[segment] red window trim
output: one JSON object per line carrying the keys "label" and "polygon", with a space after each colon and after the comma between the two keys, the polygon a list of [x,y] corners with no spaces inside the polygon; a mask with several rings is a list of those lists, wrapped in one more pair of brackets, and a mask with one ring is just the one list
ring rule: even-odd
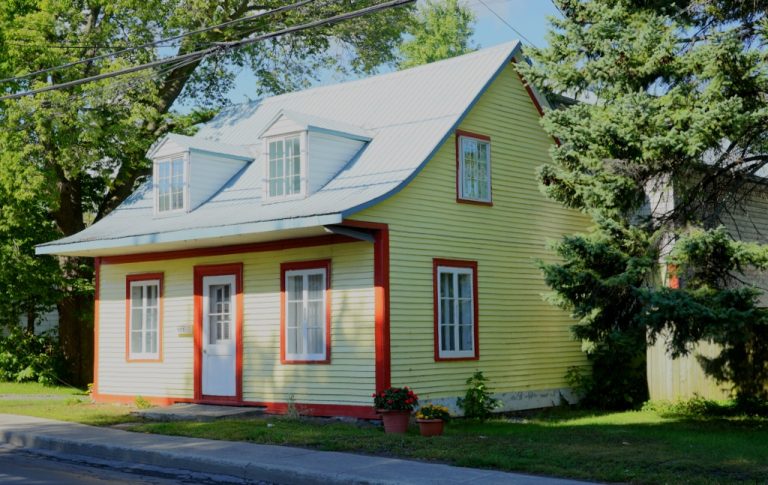
{"label": "red window trim", "polygon": [[[280,282],[280,355],[281,364],[331,364],[331,301],[332,294],[331,285],[331,259],[318,260],[281,263]],[[286,316],[285,311],[286,299],[285,276],[287,271],[298,270],[307,270],[310,269],[324,269],[326,274],[326,310],[325,359],[321,360],[291,360],[286,357]]]}
{"label": "red window trim", "polygon": [[[151,273],[133,274],[126,276],[126,290],[125,305],[126,309],[125,330],[125,362],[136,363],[163,362],[163,333],[164,329],[163,324],[164,302],[164,272]],[[152,280],[159,280],[158,297],[158,357],[149,359],[143,358],[131,358],[130,347],[130,329],[131,307],[131,284],[140,281],[149,281]]]}
{"label": "red window trim", "polygon": [[235,367],[236,395],[232,397],[215,396],[211,398],[224,402],[242,402],[243,350],[243,330],[244,312],[243,289],[243,263],[230,263],[232,264],[198,265],[193,267],[194,281],[194,300],[193,309],[194,327],[193,331],[194,349],[194,402],[201,402],[207,399],[202,393],[202,347],[203,337],[202,333],[203,299],[203,278],[207,276],[223,276],[234,275],[236,286],[235,302],[237,315],[235,324],[236,352]]}
{"label": "red window trim", "polygon": [[490,175],[489,173],[491,189],[491,201],[479,201],[471,199],[462,198],[460,189],[461,177],[461,154],[460,137],[472,138],[488,142],[492,142],[490,136],[457,129],[455,132],[455,149],[456,171],[456,202],[459,203],[484,206],[493,206],[493,187],[492,172]]}
{"label": "red window trim", "polygon": [[[479,313],[478,290],[478,265],[476,261],[463,260],[443,259],[435,258],[433,261],[433,302],[434,326],[433,330],[434,342],[434,359],[436,362],[443,361],[462,361],[479,360]],[[474,349],[474,356],[468,357],[444,357],[440,355],[439,326],[439,321],[438,268],[441,266],[460,268],[469,268],[472,270],[473,292],[473,327]]]}

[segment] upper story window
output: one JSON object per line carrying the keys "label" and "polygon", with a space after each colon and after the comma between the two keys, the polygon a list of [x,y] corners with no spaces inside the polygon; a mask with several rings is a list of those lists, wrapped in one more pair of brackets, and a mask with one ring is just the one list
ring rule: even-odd
{"label": "upper story window", "polygon": [[302,176],[301,137],[300,133],[288,136],[268,139],[267,143],[268,147],[267,186],[268,198],[277,198],[295,195],[302,193]]}
{"label": "upper story window", "polygon": [[179,156],[161,160],[155,162],[156,170],[156,188],[157,212],[167,212],[181,210],[185,208],[186,177],[185,170],[185,160],[183,156]]}
{"label": "upper story window", "polygon": [[463,202],[491,204],[491,153],[490,138],[486,136],[457,131],[456,135],[457,141],[457,157],[458,161],[457,174],[457,200]]}

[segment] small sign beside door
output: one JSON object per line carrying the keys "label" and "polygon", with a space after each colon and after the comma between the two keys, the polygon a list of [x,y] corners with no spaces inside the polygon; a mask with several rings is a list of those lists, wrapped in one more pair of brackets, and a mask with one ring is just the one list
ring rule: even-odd
{"label": "small sign beside door", "polygon": [[180,337],[191,337],[193,336],[193,332],[192,325],[180,325],[176,327],[177,331],[177,336]]}

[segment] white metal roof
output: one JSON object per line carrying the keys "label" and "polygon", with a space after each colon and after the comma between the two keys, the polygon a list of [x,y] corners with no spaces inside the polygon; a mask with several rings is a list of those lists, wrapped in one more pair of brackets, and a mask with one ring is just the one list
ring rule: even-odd
{"label": "white metal roof", "polygon": [[151,181],[143,185],[107,217],[75,235],[38,246],[37,254],[75,254],[96,256],[110,254],[152,251],[176,242],[208,240],[208,244],[216,244],[215,238],[312,227],[340,222],[345,218],[394,194],[408,183],[441,145],[492,81],[519,51],[520,42],[511,42],[451,59],[413,68],[340,84],[315,88],[230,107],[203,126],[192,139],[201,144],[215,143],[241,147],[245,150],[259,146],[258,134],[282,112],[302,113],[307,120],[333,120],[339,126],[354,126],[371,138],[359,155],[322,188],[304,199],[262,204],[262,163],[259,156],[236,175],[211,199],[189,213],[167,217],[153,217]]}

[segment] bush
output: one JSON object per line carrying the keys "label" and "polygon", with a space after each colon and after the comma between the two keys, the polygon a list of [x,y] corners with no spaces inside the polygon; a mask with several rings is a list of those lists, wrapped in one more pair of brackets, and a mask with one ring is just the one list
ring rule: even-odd
{"label": "bush", "polygon": [[65,371],[65,364],[64,357],[55,334],[48,333],[37,335],[18,326],[10,327],[8,335],[0,338],[0,381],[7,381],[24,382],[33,381],[48,385],[52,385],[59,382]]}
{"label": "bush", "polygon": [[484,377],[482,371],[476,371],[466,382],[468,388],[464,398],[457,398],[457,405],[463,410],[465,418],[476,419],[483,421],[490,417],[494,409],[500,407],[500,401],[493,398],[490,390],[486,385],[488,379]]}

